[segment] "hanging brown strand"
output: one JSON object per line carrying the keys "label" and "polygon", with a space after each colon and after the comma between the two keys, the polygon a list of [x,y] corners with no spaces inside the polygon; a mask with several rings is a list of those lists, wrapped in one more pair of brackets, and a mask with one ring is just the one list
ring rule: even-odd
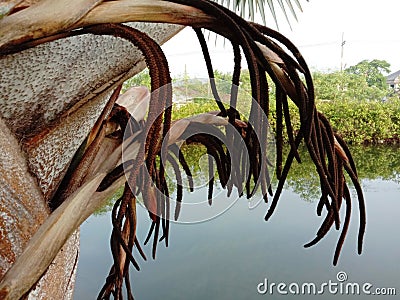
{"label": "hanging brown strand", "polygon": [[213,69],[210,55],[209,53],[207,44],[203,34],[200,29],[196,28],[193,28],[196,34],[199,41],[204,58],[207,68],[210,84],[213,95],[216,102],[221,112],[222,117],[227,115],[226,110],[219,96],[215,82],[214,72]]}
{"label": "hanging brown strand", "polygon": [[170,153],[172,153],[174,154],[177,159],[178,157],[179,162],[183,169],[187,177],[189,186],[189,191],[192,192],[194,191],[194,186],[192,174],[190,169],[180,148],[175,144],[174,144],[170,146]]}
{"label": "hanging brown strand", "polygon": [[171,165],[175,174],[177,192],[174,218],[175,222],[178,218],[181,206],[183,196],[182,175],[177,162],[169,152],[168,155],[167,160]]}
{"label": "hanging brown strand", "polygon": [[[115,280],[106,282],[102,290],[102,294],[99,294],[100,299],[108,299],[112,290],[117,297],[122,297],[122,278],[127,278],[128,271],[124,272],[127,268],[129,262],[135,264],[131,251],[136,238],[134,233],[136,229],[136,222],[129,222],[130,226],[123,226],[123,217],[127,214],[131,214],[132,206],[128,204],[134,196],[131,191],[131,187],[136,185],[137,176],[145,156],[148,168],[151,177],[158,172],[153,167],[157,151],[157,147],[149,147],[150,144],[156,144],[160,139],[161,124],[164,113],[164,107],[170,107],[165,111],[163,136],[169,130],[171,114],[170,108],[172,97],[172,92],[168,85],[171,81],[165,57],[160,48],[151,38],[137,30],[123,25],[109,24],[90,27],[83,30],[83,31],[95,34],[108,34],[127,39],[137,46],[143,53],[150,70],[152,91],[149,108],[148,121],[146,124],[146,143],[141,144],[137,158],[133,163],[131,172],[128,180],[130,184],[125,186],[124,194],[120,202],[118,213],[114,214],[112,244],[118,241],[119,246],[112,246],[113,250],[114,264],[112,268],[115,273]],[[158,239],[158,234],[160,206],[157,202],[157,212],[154,245]],[[148,198],[148,192],[150,188],[150,181],[145,179],[145,185],[142,191],[144,199]],[[122,231],[126,231],[129,248],[125,243],[121,233]],[[155,255],[155,250],[156,246],[153,246],[153,258]],[[128,260],[121,261],[120,259],[127,256]],[[125,250],[125,253],[120,252],[120,246]],[[163,86],[167,86],[165,89],[159,89]],[[125,225],[126,223],[129,219],[125,219]],[[110,283],[113,287],[109,287]],[[126,293],[130,293],[129,289]]]}

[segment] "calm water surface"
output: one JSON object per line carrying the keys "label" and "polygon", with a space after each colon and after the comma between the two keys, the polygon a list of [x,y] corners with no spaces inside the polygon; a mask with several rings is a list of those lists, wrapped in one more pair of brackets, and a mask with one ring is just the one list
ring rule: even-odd
{"label": "calm water surface", "polygon": [[[162,242],[158,245],[156,261],[151,259],[151,245],[144,246],[149,261],[144,261],[135,253],[141,268],[140,273],[132,268],[131,274],[135,299],[351,299],[365,299],[365,295],[354,296],[343,293],[331,294],[326,288],[322,295],[292,295],[286,286],[287,295],[281,295],[275,289],[272,293],[261,294],[257,292],[257,285],[267,279],[269,284],[273,283],[298,284],[301,289],[302,282],[315,283],[318,290],[324,282],[339,283],[336,276],[340,272],[345,272],[347,276],[345,283],[357,283],[361,286],[366,282],[373,284],[370,290],[372,294],[376,288],[396,288],[397,296],[370,296],[366,299],[399,299],[400,289],[400,240],[398,232],[400,225],[400,189],[399,148],[389,153],[391,158],[378,160],[375,175],[362,180],[367,206],[367,228],[362,256],[357,255],[358,208],[353,204],[353,213],[349,231],[337,267],[332,266],[333,253],[340,232],[332,230],[317,246],[307,249],[302,246],[313,238],[323,219],[316,216],[316,203],[300,197],[297,185],[287,186],[276,210],[270,221],[265,222],[264,217],[268,206],[261,204],[250,211],[245,198],[238,200],[230,209],[220,216],[207,222],[189,225],[181,224],[172,224],[170,235],[170,244],[167,249]],[[110,214],[90,217],[81,227],[81,251],[74,299],[95,299],[102,285],[112,263],[108,240],[111,232]],[[138,212],[138,234],[140,242],[144,240],[149,226],[147,213],[141,208]],[[206,190],[200,190],[186,197],[206,197]],[[370,162],[361,161],[361,165],[366,164],[374,170]],[[388,163],[387,169],[382,170],[382,163]],[[361,167],[360,174],[368,167]]]}

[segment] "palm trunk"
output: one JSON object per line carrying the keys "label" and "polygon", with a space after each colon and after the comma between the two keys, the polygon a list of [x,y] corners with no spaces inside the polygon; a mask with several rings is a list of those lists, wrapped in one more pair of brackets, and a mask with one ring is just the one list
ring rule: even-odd
{"label": "palm trunk", "polygon": [[[114,87],[144,68],[141,54],[129,43],[116,38],[108,37],[79,36],[48,43],[10,55],[0,57],[0,149],[0,213],[1,234],[0,249],[0,279],[22,252],[30,238],[49,215],[48,202],[54,194],[68,167],[73,156],[94,125]],[[30,295],[28,299],[70,299],[72,294],[79,250],[79,232],[72,235]],[[181,30],[181,26],[142,23],[137,25],[161,44]]]}

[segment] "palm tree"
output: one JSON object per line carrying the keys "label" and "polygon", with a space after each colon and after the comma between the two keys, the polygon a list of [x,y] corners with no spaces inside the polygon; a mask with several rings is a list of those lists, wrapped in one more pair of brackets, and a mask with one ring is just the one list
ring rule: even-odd
{"label": "palm tree", "polygon": [[[312,245],[324,237],[333,224],[339,229],[339,211],[343,198],[348,209],[334,259],[336,263],[349,223],[350,197],[342,170],[347,171],[358,188],[361,217],[359,243],[360,252],[365,223],[363,201],[351,155],[342,139],[333,133],[327,120],[315,110],[311,76],[306,64],[294,45],[278,33],[261,25],[248,23],[223,7],[206,0],[137,1],[129,0],[110,1],[76,0],[67,2],[44,0],[32,5],[7,0],[0,22],[0,63],[2,67],[0,113],[2,190],[7,192],[2,196],[2,226],[7,229],[8,239],[2,239],[2,256],[0,294],[5,299],[18,299],[32,288],[37,281],[55,297],[64,297],[66,289],[71,291],[73,271],[76,265],[76,228],[124,182],[119,161],[121,154],[120,142],[106,148],[105,123],[117,125],[113,128],[131,128],[125,118],[130,115],[123,107],[115,105],[122,82],[140,71],[146,65],[138,53],[143,52],[152,80],[150,110],[144,126],[135,129],[143,132],[144,142],[135,146],[134,155],[128,165],[131,173],[122,197],[116,202],[112,242],[115,261],[108,280],[99,297],[106,298],[115,290],[119,299],[124,279],[129,284],[127,269],[130,263],[138,267],[130,252],[138,243],[135,236],[135,196],[129,186],[139,186],[135,180],[145,160],[152,178],[158,178],[154,186],[148,179],[139,188],[145,199],[154,225],[154,257],[158,238],[158,231],[162,225],[164,241],[168,240],[168,216],[154,211],[165,205],[167,189],[163,177],[164,169],[155,162],[158,155],[168,155],[168,146],[150,147],[164,139],[171,124],[169,105],[172,96],[170,88],[158,89],[170,83],[167,64],[158,43],[163,43],[183,27],[175,25],[121,25],[127,22],[162,22],[194,27],[202,47],[212,83],[213,73],[204,36],[200,28],[209,29],[229,39],[235,51],[235,68],[232,80],[233,92],[240,76],[240,48],[244,53],[251,73],[253,96],[257,104],[250,112],[251,124],[242,122],[235,113],[235,96],[226,108],[219,100],[220,116],[206,117],[208,123],[227,122],[246,136],[246,147],[241,150],[251,152],[254,158],[247,167],[251,176],[246,177],[240,168],[233,168],[240,180],[229,182],[229,156],[218,145],[210,144],[210,137],[198,135],[190,141],[204,144],[221,162],[218,171],[223,185],[230,189],[235,186],[249,197],[253,195],[252,181],[267,195],[269,174],[264,157],[265,148],[253,132],[263,132],[263,120],[260,115],[268,112],[266,73],[273,79],[277,87],[278,126],[277,131],[278,154],[277,173],[280,182],[266,217],[270,217],[275,208],[293,158],[300,160],[296,149],[303,139],[320,175],[322,196],[318,208],[318,214],[325,207],[328,213]],[[258,9],[264,17],[265,0],[251,1],[222,2],[252,17]],[[302,126],[296,135],[292,134],[287,106],[288,96],[299,108]],[[281,150],[284,119],[288,130],[291,151],[284,164]],[[61,282],[52,280],[60,270],[53,267],[42,277],[63,245],[65,250],[57,258],[63,264]],[[300,8],[299,0],[285,2],[277,1],[285,13],[287,8],[294,14],[293,3]],[[180,123],[182,127],[177,137],[183,138],[190,129],[190,121]],[[267,0],[272,15],[276,18],[272,0]],[[157,199],[154,187],[164,192]],[[290,53],[285,52],[280,45],[284,45]],[[133,50],[132,43],[141,51]],[[178,161],[184,165],[184,158]]]}

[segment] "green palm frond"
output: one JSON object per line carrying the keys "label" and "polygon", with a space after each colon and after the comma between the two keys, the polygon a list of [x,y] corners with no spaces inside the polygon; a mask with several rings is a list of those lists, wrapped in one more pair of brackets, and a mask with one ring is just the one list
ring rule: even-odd
{"label": "green palm frond", "polygon": [[300,0],[240,0],[215,0],[219,3],[240,14],[241,17],[254,21],[254,18],[257,13],[260,13],[262,19],[265,25],[266,21],[266,17],[265,13],[266,9],[266,4],[268,7],[277,27],[278,27],[278,19],[275,8],[274,3],[277,2],[283,13],[290,27],[290,23],[289,14],[286,12],[289,10],[291,15],[297,20],[297,16],[295,6],[296,6],[299,11],[302,12],[302,8]]}

